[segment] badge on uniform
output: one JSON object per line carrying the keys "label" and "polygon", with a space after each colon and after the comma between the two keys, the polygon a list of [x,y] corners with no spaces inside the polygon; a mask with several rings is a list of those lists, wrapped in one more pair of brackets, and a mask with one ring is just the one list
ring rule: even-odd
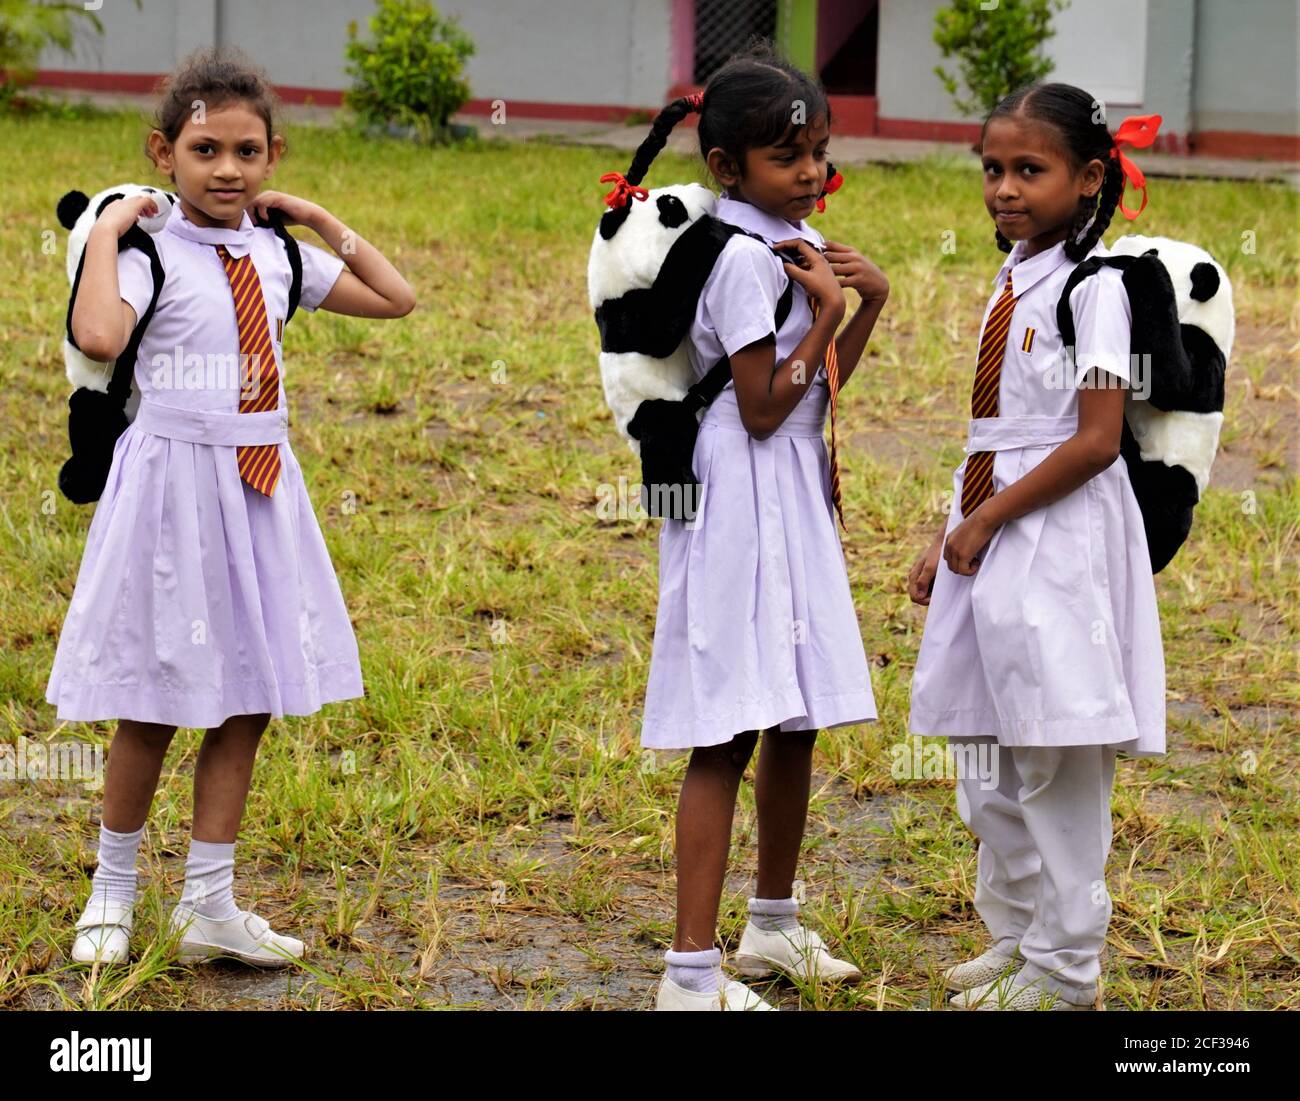
{"label": "badge on uniform", "polygon": [[277,317],[276,320],[276,341],[282,343],[283,332],[284,328],[284,319]]}
{"label": "badge on uniform", "polygon": [[1022,351],[1026,353],[1031,353],[1035,334],[1035,329],[1031,327],[1026,329],[1022,342]]}

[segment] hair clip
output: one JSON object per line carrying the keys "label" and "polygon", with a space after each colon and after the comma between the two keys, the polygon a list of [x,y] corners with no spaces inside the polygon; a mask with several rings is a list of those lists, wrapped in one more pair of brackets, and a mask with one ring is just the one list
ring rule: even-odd
{"label": "hair clip", "polygon": [[842,174],[830,164],[831,174],[828,179],[821,194],[816,202],[816,210],[820,213],[825,212],[825,200],[828,195],[832,194],[842,186],[844,181]]}

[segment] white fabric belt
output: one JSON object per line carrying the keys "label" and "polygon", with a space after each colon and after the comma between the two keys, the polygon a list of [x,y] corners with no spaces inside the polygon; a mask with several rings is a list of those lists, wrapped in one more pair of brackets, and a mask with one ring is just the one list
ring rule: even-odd
{"label": "white fabric belt", "polygon": [[249,413],[229,413],[171,407],[155,400],[144,399],[140,403],[133,424],[138,430],[171,439],[211,445],[241,446],[287,443],[288,407]]}
{"label": "white fabric belt", "polygon": [[1078,427],[1077,417],[1022,416],[1008,417],[974,418],[970,420],[966,452],[998,451],[1024,447],[1045,446],[1062,443],[1076,434]]}
{"label": "white fabric belt", "polygon": [[[815,393],[801,400],[772,435],[779,436],[798,436],[819,437],[823,435],[829,400],[829,389],[824,385],[817,384]],[[723,390],[705,411],[701,424],[713,424],[717,426],[747,431],[741,418],[734,389]]]}

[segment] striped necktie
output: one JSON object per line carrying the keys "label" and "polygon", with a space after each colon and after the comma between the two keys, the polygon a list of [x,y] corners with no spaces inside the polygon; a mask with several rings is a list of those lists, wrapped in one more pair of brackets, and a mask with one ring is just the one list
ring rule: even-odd
{"label": "striped necktie", "polygon": [[[259,412],[276,409],[279,403],[279,377],[276,359],[270,338],[265,305],[257,272],[252,262],[251,252],[239,258],[232,257],[223,245],[216,245],[217,251],[230,281],[238,328],[241,364],[248,363],[247,377],[241,377],[240,413]],[[282,468],[278,444],[237,446],[237,463],[241,478],[253,488],[270,498],[277,483]]]}
{"label": "striped necktie", "polygon": [[[832,498],[841,527],[847,532],[843,517],[840,478],[837,456],[837,401],[840,379],[837,351],[834,336],[827,345],[824,361],[828,380],[831,430],[830,459],[830,481]],[[821,304],[816,298],[808,297],[813,319],[817,317]]]}
{"label": "striped necktie", "polygon": [[[1005,288],[990,313],[982,334],[971,401],[971,415],[972,419],[997,417],[1001,367],[1004,359],[1006,343],[1016,299],[1013,292],[1012,275],[1008,272]],[[968,455],[962,487],[961,511],[964,518],[993,494],[993,473],[994,451],[980,451]]]}

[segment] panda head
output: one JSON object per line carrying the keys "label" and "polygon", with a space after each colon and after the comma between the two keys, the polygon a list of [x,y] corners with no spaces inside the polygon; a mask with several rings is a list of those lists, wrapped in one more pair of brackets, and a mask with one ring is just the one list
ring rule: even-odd
{"label": "panda head", "polygon": [[1137,256],[1153,251],[1168,273],[1175,291],[1178,318],[1181,324],[1194,326],[1202,330],[1222,352],[1225,362],[1230,358],[1235,332],[1235,317],[1231,285],[1225,271],[1208,252],[1190,243],[1162,237],[1128,235],[1117,240],[1110,248],[1111,254]]}
{"label": "panda head", "polygon": [[605,301],[618,298],[629,290],[653,286],[664,258],[680,235],[702,216],[712,214],[716,204],[715,195],[701,184],[692,183],[651,189],[644,200],[630,199],[624,206],[607,211],[602,218],[593,240],[588,269],[589,298],[593,310]]}
{"label": "panda head", "polygon": [[83,192],[75,190],[67,193],[59,200],[56,210],[60,223],[69,231],[66,264],[70,284],[75,282],[76,275],[85,246],[96,219],[112,201],[148,193],[158,206],[158,214],[150,218],[142,218],[137,223],[148,233],[155,234],[161,230],[177,200],[171,193],[151,187],[134,184],[121,184],[104,190],[89,198]]}

